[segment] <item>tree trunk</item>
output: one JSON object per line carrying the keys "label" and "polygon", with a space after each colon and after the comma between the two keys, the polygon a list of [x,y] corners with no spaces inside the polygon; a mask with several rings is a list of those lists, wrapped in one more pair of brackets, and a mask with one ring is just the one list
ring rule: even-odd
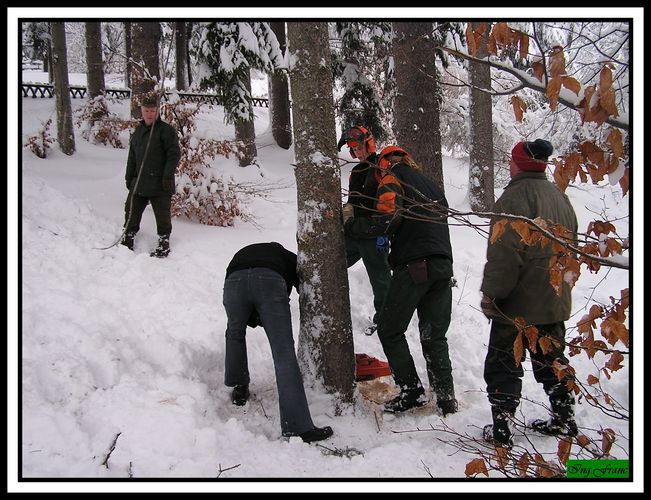
{"label": "tree trunk", "polygon": [[56,101],[57,119],[57,138],[59,146],[62,152],[67,155],[72,155],[75,151],[75,139],[74,135],[68,76],[67,54],[65,32],[65,23],[61,22],[51,22],[51,28],[53,58],[54,88]]}
{"label": "tree trunk", "polygon": [[47,40],[46,44],[47,48],[47,69],[44,70],[48,72],[48,83],[53,84],[54,80],[53,56],[53,51],[51,39],[51,26],[48,22],[48,28],[50,35]]}
{"label": "tree trunk", "polygon": [[435,61],[435,43],[432,35],[433,27],[431,22],[393,22],[394,33],[393,48],[397,93],[394,104],[395,134],[399,146],[407,150],[417,162],[423,166],[424,173],[444,191],[442,164],[440,121],[439,85]]}
{"label": "tree trunk", "polygon": [[186,54],[187,70],[187,74],[188,88],[191,88],[192,82],[193,84],[192,77],[191,59],[190,48],[190,41],[192,37],[193,26],[193,22],[187,22],[186,39]]}
{"label": "tree trunk", "polygon": [[161,30],[160,23],[156,22],[144,22],[142,23],[131,23],[132,33],[132,52],[133,58],[132,87],[131,103],[132,101],[132,116],[135,118],[140,118],[140,101],[143,95],[151,93],[156,89],[157,85],[160,81],[159,60],[159,43],[161,36]]}
{"label": "tree trunk", "polygon": [[[289,149],[292,143],[292,138],[289,95],[288,81],[285,77],[273,75],[269,75],[269,110],[271,118],[272,135],[277,144],[284,149]],[[284,56],[286,49],[285,22],[269,22],[270,26],[277,38]]]}
{"label": "tree trunk", "polygon": [[298,353],[304,372],[321,381],[327,391],[337,394],[335,412],[341,412],[340,403],[352,402],[353,396],[355,366],[343,229],[341,221],[341,174],[337,159],[335,120],[332,90],[332,74],[327,22],[289,22],[288,36],[292,53],[291,88],[295,149],[298,214],[297,234],[299,262],[299,274],[301,278],[300,311],[301,320]]}
{"label": "tree trunk", "polygon": [[125,71],[125,84],[127,88],[131,89],[131,79],[133,65],[132,62],[132,38],[131,34],[132,32],[131,28],[132,22],[124,22],[125,38],[125,56],[126,60]]}
{"label": "tree trunk", "polygon": [[[494,204],[494,164],[493,141],[492,106],[491,95],[487,92],[491,90],[491,75],[490,66],[470,61],[469,66],[470,86],[470,128],[471,136],[469,165],[469,199],[471,209],[475,211],[491,211]],[[490,32],[490,24],[473,22],[474,31],[482,24],[486,27],[476,57],[481,59],[487,56],[488,36]]]}
{"label": "tree trunk", "polygon": [[[257,157],[257,149],[255,141],[255,128],[253,120],[242,120],[240,119],[235,122],[235,137],[236,141],[240,141],[242,145],[240,150],[243,154],[239,160],[240,167],[245,167],[255,162]],[[244,84],[249,95],[251,94],[250,69],[246,71],[247,75],[244,79]]]}
{"label": "tree trunk", "polygon": [[105,90],[105,81],[102,57],[101,22],[85,22],[86,34],[86,51],[87,73],[87,79],[88,97],[91,99],[104,94]]}
{"label": "tree trunk", "polygon": [[176,41],[176,90],[186,90],[188,86],[187,79],[186,60],[187,62],[187,43],[186,22],[176,22]]}

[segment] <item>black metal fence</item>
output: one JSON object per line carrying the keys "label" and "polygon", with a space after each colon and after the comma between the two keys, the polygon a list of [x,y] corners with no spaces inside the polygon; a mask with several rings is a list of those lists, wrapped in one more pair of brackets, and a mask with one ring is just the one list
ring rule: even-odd
{"label": "black metal fence", "polygon": [[[50,84],[30,83],[22,83],[22,97],[41,98],[50,98],[54,97],[54,86]],[[220,96],[213,94],[190,93],[184,92],[177,92],[181,100],[196,103],[220,105]],[[106,95],[118,98],[130,98],[131,92],[129,89],[117,89],[105,88]],[[70,93],[72,98],[83,98],[86,96],[87,88],[82,86],[69,86]],[[256,107],[269,107],[269,101],[265,98],[252,98],[252,104]],[[172,95],[168,91],[165,96]]]}

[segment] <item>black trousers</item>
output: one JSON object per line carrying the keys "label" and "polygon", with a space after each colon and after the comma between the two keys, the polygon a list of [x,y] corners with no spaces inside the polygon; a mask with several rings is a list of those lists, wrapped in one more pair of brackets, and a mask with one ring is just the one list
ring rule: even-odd
{"label": "black trousers", "polygon": [[450,400],[455,398],[452,368],[446,334],[451,320],[452,292],[450,286],[450,278],[452,274],[452,264],[448,258],[437,256],[430,256],[426,260],[427,271],[423,273],[422,279],[416,283],[411,275],[407,266],[397,266],[394,270],[385,301],[378,323],[378,335],[385,354],[393,372],[395,383],[404,391],[418,390],[422,387],[408,343],[405,333],[415,312],[417,312],[421,347],[425,359],[430,386],[438,401]]}
{"label": "black trousers", "polygon": [[[136,233],[139,231],[143,212],[150,202],[154,213],[157,226],[157,234],[160,236],[170,235],[172,230],[171,215],[171,196],[167,195],[151,197],[143,197],[130,191],[125,204],[125,223],[126,231]],[[131,207],[131,217],[128,215]],[[131,200],[133,197],[133,205],[131,206]]]}
{"label": "black trousers", "polygon": [[487,385],[488,399],[491,404],[507,412],[514,413],[519,405],[522,387],[522,379],[524,372],[522,364],[525,360],[529,349],[534,377],[538,383],[542,384],[551,401],[562,399],[570,393],[566,382],[575,379],[571,370],[564,370],[563,375],[560,379],[553,368],[554,363],[569,366],[569,360],[564,356],[565,338],[565,328],[563,322],[544,325],[535,325],[539,332],[539,339],[544,336],[550,338],[549,349],[546,354],[538,343],[535,352],[529,348],[528,339],[524,335],[522,339],[524,350],[518,364],[514,357],[514,343],[518,334],[516,326],[510,324],[503,324],[493,320],[491,330],[489,344],[484,369],[484,378]]}

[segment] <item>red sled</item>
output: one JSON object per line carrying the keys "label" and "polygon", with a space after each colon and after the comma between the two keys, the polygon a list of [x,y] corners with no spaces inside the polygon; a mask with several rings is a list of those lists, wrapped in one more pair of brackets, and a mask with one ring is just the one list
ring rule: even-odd
{"label": "red sled", "polygon": [[356,361],[356,381],[360,381],[371,380],[379,377],[391,375],[392,373],[389,363],[363,353],[355,353]]}

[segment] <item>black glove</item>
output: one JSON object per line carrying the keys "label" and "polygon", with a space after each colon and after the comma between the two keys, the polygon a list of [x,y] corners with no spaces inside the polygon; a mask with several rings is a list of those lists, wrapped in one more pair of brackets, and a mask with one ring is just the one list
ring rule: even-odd
{"label": "black glove", "polygon": [[165,192],[170,193],[174,193],[175,189],[174,179],[170,179],[164,178],[162,181],[162,187]]}
{"label": "black glove", "polygon": [[388,253],[390,248],[390,243],[389,236],[387,235],[381,235],[376,238],[376,251],[380,253]]}
{"label": "black glove", "polygon": [[503,318],[503,316],[500,312],[495,304],[493,299],[483,294],[480,304],[482,311],[486,318],[490,320],[494,319]]}
{"label": "black glove", "polygon": [[130,178],[125,180],[127,190],[131,190],[135,181],[135,179],[134,178]]}

